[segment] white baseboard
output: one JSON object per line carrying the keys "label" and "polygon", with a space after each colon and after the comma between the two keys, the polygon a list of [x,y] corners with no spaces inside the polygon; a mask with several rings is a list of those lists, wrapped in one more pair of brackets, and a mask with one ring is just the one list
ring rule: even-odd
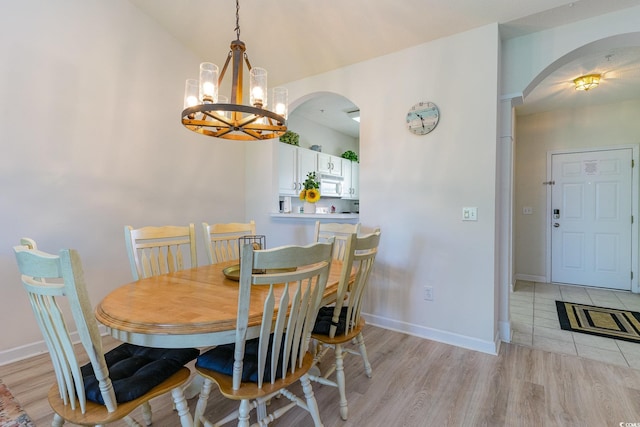
{"label": "white baseboard", "polygon": [[532,275],[524,274],[516,274],[515,277],[516,281],[518,280],[534,282],[547,283],[547,280],[545,276]]}
{"label": "white baseboard", "polygon": [[379,327],[419,337],[477,351],[494,355],[498,354],[500,339],[496,337],[496,341],[486,341],[445,331],[429,328],[369,314],[363,313],[363,316],[368,324]]}
{"label": "white baseboard", "polygon": [[44,341],[38,341],[38,342],[32,343],[25,345],[13,348],[6,350],[0,351],[0,366],[1,366],[15,362],[31,357],[46,353],[49,353]]}
{"label": "white baseboard", "polygon": [[[48,349],[44,341],[43,340],[6,350],[0,351],[0,366],[8,364],[22,360],[39,355],[48,353]],[[71,332],[70,336],[74,344],[80,342],[77,332]],[[99,325],[99,330],[102,336],[107,334],[106,326]]]}

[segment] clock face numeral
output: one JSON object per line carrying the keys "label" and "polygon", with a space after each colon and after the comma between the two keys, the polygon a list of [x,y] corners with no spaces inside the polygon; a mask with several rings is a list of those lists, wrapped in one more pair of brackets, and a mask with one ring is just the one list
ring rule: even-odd
{"label": "clock face numeral", "polygon": [[407,114],[406,121],[408,130],[417,135],[424,135],[429,133],[437,126],[439,119],[439,109],[433,102],[419,102],[412,107]]}

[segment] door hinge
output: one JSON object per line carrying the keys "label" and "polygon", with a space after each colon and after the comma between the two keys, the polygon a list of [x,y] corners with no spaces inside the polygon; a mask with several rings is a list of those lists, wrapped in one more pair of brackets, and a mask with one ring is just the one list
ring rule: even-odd
{"label": "door hinge", "polygon": [[634,168],[635,163],[634,159],[631,159],[631,167]]}
{"label": "door hinge", "polygon": [[632,214],[631,219],[631,224],[635,223],[634,222],[634,217]]}
{"label": "door hinge", "polygon": [[632,270],[631,272],[631,279],[632,281],[634,277],[633,272]]}

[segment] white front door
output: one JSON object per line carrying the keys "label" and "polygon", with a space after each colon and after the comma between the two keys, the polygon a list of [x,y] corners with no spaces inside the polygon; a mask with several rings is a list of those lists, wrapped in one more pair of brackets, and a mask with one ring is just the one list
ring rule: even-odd
{"label": "white front door", "polygon": [[632,148],[559,154],[553,154],[551,161],[552,179],[551,210],[551,282],[592,286],[624,290],[630,290],[632,281]]}

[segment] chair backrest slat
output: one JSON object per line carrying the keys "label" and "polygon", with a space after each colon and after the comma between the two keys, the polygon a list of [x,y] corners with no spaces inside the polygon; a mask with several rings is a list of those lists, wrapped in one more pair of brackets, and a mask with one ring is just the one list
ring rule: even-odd
{"label": "chair backrest slat", "polygon": [[256,230],[255,221],[252,220],[247,223],[220,223],[214,224],[202,223],[204,240],[205,238],[208,259],[211,264],[239,259],[239,255],[238,238],[243,236],[256,234]]}
{"label": "chair backrest slat", "polygon": [[195,230],[194,223],[187,226],[165,226],[157,227],[151,226],[134,229],[130,226],[125,226],[125,240],[132,273],[134,280],[182,270],[186,268],[197,267],[197,260]]}
{"label": "chair backrest slat", "polygon": [[323,223],[319,221],[316,221],[315,232],[315,242],[325,241],[331,237],[335,237],[333,258],[342,261],[344,260],[346,252],[346,242],[351,234],[358,234],[360,227],[360,223],[353,224],[347,223]]}
{"label": "chair backrest slat", "polygon": [[[331,338],[335,337],[341,311],[346,303],[346,313],[345,334],[350,333],[358,324],[361,313],[361,308],[365,292],[370,279],[380,240],[381,233],[378,228],[374,233],[362,236],[351,235],[346,244],[346,256],[341,273],[340,282],[329,335]],[[356,277],[351,280],[352,274]]]}

